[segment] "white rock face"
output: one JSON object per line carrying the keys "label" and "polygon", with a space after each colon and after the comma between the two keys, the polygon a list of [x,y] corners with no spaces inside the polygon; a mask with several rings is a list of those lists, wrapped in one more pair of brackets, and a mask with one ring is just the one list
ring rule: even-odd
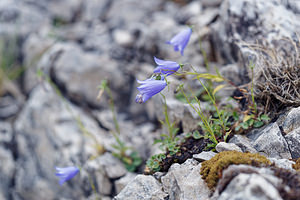
{"label": "white rock face", "polygon": [[[37,191],[45,191],[48,195],[49,199],[54,198],[59,193],[69,191],[72,197],[81,196],[83,191],[80,188],[80,184],[76,184],[75,189],[66,186],[63,192],[59,187],[58,180],[54,175],[55,171],[54,167],[58,166],[62,167],[72,165],[82,165],[80,158],[87,161],[90,156],[97,155],[96,144],[94,138],[96,139],[99,145],[103,145],[106,135],[104,131],[100,128],[96,122],[77,107],[66,101],[63,101],[53,90],[49,85],[45,84],[46,85],[35,88],[26,104],[19,115],[15,125],[16,136],[16,140],[18,144],[18,154],[16,176],[16,191],[22,197],[26,199],[41,199],[44,194]],[[93,137],[85,136],[81,131],[75,117],[79,117],[86,129]],[[79,181],[79,176],[75,176],[74,181]]]}
{"label": "white rock face", "polygon": [[126,185],[130,183],[137,175],[138,174],[132,173],[127,173],[125,176],[119,179],[115,182],[116,192],[118,195],[126,186]]}
{"label": "white rock face", "polygon": [[134,180],[133,180],[113,199],[116,200],[130,200],[134,199],[147,200],[164,200],[164,198],[168,195],[162,191],[162,186],[154,177],[150,176],[141,175],[137,175]]}
{"label": "white rock face", "polygon": [[226,189],[219,197],[218,200],[236,200],[240,199],[259,200],[266,200],[271,199],[282,200],[276,188],[265,179],[261,176],[256,174],[244,174],[242,173],[235,177],[230,183]]}
{"label": "white rock face", "polygon": [[216,147],[217,152],[230,151],[235,151],[242,152],[241,148],[235,144],[233,143],[229,143],[221,142],[217,144]]}
{"label": "white rock face", "polygon": [[290,159],[291,157],[291,153],[290,153],[288,145],[279,128],[276,122],[270,124],[263,128],[259,130],[255,130],[248,134],[247,136],[251,141],[252,146],[259,152],[264,155],[268,157],[279,158],[283,158]]}
{"label": "white rock face", "polygon": [[292,10],[290,10],[288,5],[285,5],[276,0],[271,0],[267,1],[261,0],[243,0],[239,1],[233,0],[224,0],[220,9],[220,19],[214,27],[216,36],[215,40],[217,44],[221,57],[225,59],[229,63],[235,63],[238,59],[239,50],[247,61],[247,52],[252,51],[248,48],[243,46],[243,42],[254,43],[258,40],[263,41],[268,41],[270,42],[275,39],[288,38],[296,38],[296,34],[300,29],[300,23],[299,16]]}
{"label": "white rock face", "polygon": [[169,194],[169,199],[179,200],[192,199],[203,200],[208,199],[211,192],[206,185],[200,174],[201,165],[196,161],[192,159],[188,159],[185,163],[181,164],[182,165],[176,163],[171,166],[167,174],[161,178],[164,190]]}
{"label": "white rock face", "polygon": [[196,161],[200,162],[204,161],[209,160],[216,155],[216,153],[212,151],[207,151],[209,152],[205,151],[202,151],[202,152],[198,154],[194,154],[193,157],[193,159],[198,160]]}

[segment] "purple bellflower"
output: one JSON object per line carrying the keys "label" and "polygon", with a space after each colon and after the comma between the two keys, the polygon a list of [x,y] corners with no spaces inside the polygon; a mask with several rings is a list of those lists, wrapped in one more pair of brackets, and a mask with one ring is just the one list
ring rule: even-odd
{"label": "purple bellflower", "polygon": [[184,50],[189,41],[190,37],[192,33],[192,29],[190,28],[188,28],[180,32],[176,35],[169,41],[168,40],[167,44],[170,44],[174,46],[174,50],[176,51],[180,51],[181,55],[183,55]]}
{"label": "purple bellflower", "polygon": [[156,80],[152,78],[142,81],[138,80],[136,81],[141,84],[137,89],[138,89],[140,93],[136,96],[136,100],[135,98],[136,103],[140,103],[140,104],[145,102],[150,98],[161,91],[165,88],[167,84],[166,81],[162,80]]}
{"label": "purple bellflower", "polygon": [[65,182],[71,179],[79,172],[79,168],[74,166],[70,167],[68,167],[62,168],[56,167],[56,176],[60,177],[59,185],[60,184],[61,185]]}
{"label": "purple bellflower", "polygon": [[160,73],[168,75],[170,75],[177,71],[180,67],[181,66],[177,63],[173,61],[167,61],[159,59],[155,57],[154,58],[154,59],[156,63],[158,66],[154,69],[154,73]]}

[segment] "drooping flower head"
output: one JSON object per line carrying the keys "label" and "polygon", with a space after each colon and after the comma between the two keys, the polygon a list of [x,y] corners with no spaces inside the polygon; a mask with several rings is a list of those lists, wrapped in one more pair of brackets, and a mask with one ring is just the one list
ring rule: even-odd
{"label": "drooping flower head", "polygon": [[159,59],[155,57],[154,58],[155,62],[158,66],[154,69],[154,73],[160,73],[168,75],[170,75],[177,71],[180,67],[181,66],[177,63],[173,61],[167,61]]}
{"label": "drooping flower head", "polygon": [[162,80],[156,80],[152,78],[142,81],[138,80],[136,81],[141,84],[137,89],[138,89],[140,93],[136,96],[136,100],[135,98],[136,103],[140,103],[140,104],[145,102],[150,98],[161,91],[165,88],[167,84],[166,81]]}
{"label": "drooping flower head", "polygon": [[68,167],[62,168],[56,167],[56,173],[55,175],[60,178],[59,183],[61,185],[65,182],[71,179],[79,172],[79,168],[74,166],[70,166],[72,167]]}
{"label": "drooping flower head", "polygon": [[170,44],[174,46],[174,50],[176,51],[180,51],[181,55],[183,55],[184,50],[189,41],[190,37],[192,33],[192,29],[190,28],[188,28],[180,32],[176,35],[169,41],[168,40],[167,44]]}

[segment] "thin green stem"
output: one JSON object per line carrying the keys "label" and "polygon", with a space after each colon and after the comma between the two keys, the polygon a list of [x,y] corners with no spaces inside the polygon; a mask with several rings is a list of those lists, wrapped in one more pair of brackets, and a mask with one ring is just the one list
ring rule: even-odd
{"label": "thin green stem", "polygon": [[[209,72],[210,74],[210,69],[209,60],[208,60],[206,51],[203,49],[202,44],[201,38],[199,36],[199,45],[202,56],[203,54],[204,63],[208,74]],[[208,80],[208,83],[210,90],[213,86],[213,84],[211,80]]]}
{"label": "thin green stem", "polygon": [[254,65],[252,61],[250,61],[250,67],[252,75],[251,80],[251,93],[252,103],[254,107],[255,115],[257,114],[257,107],[254,96]]}
{"label": "thin green stem", "polygon": [[116,131],[120,136],[120,129],[119,124],[117,120],[116,114],[115,107],[113,99],[112,93],[109,87],[106,86],[105,89],[108,94],[110,99],[109,101],[109,105],[113,115],[113,120]]}
{"label": "thin green stem", "polygon": [[95,195],[97,200],[101,200],[101,199],[98,195],[98,193],[96,189],[95,185],[90,175],[88,173],[88,179],[91,186],[92,190]]}
{"label": "thin green stem", "polygon": [[173,134],[173,130],[172,130],[173,128],[171,124],[170,123],[169,117],[168,114],[166,100],[165,96],[161,93],[160,93],[163,98],[164,104],[164,109],[165,121],[167,124],[169,135],[169,140],[173,140],[174,138]]}
{"label": "thin green stem", "polygon": [[193,110],[195,110],[208,130],[210,135],[211,135],[211,141],[215,143],[215,144],[219,144],[218,143],[217,139],[216,139],[213,131],[205,116],[202,111],[200,101],[195,97],[196,100],[198,104],[199,108],[200,109],[198,109],[194,107],[185,93],[182,87],[180,88],[182,93],[186,99],[186,100],[191,108],[193,108]]}
{"label": "thin green stem", "polygon": [[[200,79],[200,78],[197,77],[197,79],[200,83],[207,93],[215,108],[218,115],[220,122],[221,120],[221,125],[224,132],[225,134],[226,130],[225,124],[222,118],[217,105],[215,100],[215,96],[212,94],[211,93],[208,89],[203,83]],[[196,72],[194,68],[191,65],[191,69],[192,68],[194,72]]]}

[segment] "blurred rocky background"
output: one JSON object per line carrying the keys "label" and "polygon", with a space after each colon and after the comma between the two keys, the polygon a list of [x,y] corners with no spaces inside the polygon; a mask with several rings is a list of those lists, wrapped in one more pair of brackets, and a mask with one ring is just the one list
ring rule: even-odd
{"label": "blurred rocky background", "polygon": [[[127,171],[122,162],[112,155],[112,145],[115,141],[110,131],[114,129],[113,116],[108,104],[108,97],[104,94],[99,102],[96,97],[99,91],[98,87],[103,79],[108,80],[117,110],[122,140],[137,150],[144,162],[159,149],[151,144],[160,133],[160,125],[158,121],[162,115],[160,98],[155,98],[142,105],[135,103],[137,80],[147,79],[155,67],[153,56],[185,63],[192,63],[196,69],[204,71],[205,65],[199,42],[201,37],[201,45],[213,66],[218,67],[222,74],[237,84],[244,84],[249,82],[246,72],[251,48],[244,44],[260,41],[267,44],[284,37],[296,41],[300,32],[300,1],[296,0],[139,0],[0,0],[0,7],[0,199],[28,200],[77,199],[112,199],[117,195],[116,199],[207,199],[210,194],[199,174],[202,158],[190,159],[181,165],[173,164],[169,172],[161,178],[142,175],[144,164],[134,173]],[[240,151],[261,152],[286,168],[293,170],[291,158],[297,159],[300,154],[299,120],[300,114],[299,108],[294,108],[265,128],[245,136],[236,136],[230,141],[237,145]],[[253,169],[256,177],[246,175],[234,181],[214,198],[221,199],[231,199],[232,194],[236,194],[236,198],[245,195],[239,186],[258,188],[264,197],[250,199],[280,199],[280,180],[270,172],[264,172]],[[167,103],[172,118],[178,125],[183,133],[193,129],[199,120],[187,107],[169,94]],[[194,26],[194,31],[183,57],[164,42],[186,27],[186,23]],[[79,175],[61,187],[55,174],[55,166],[62,166],[79,165],[84,168]],[[275,192],[257,186],[257,177]],[[255,191],[248,188],[248,195],[255,195]]]}

